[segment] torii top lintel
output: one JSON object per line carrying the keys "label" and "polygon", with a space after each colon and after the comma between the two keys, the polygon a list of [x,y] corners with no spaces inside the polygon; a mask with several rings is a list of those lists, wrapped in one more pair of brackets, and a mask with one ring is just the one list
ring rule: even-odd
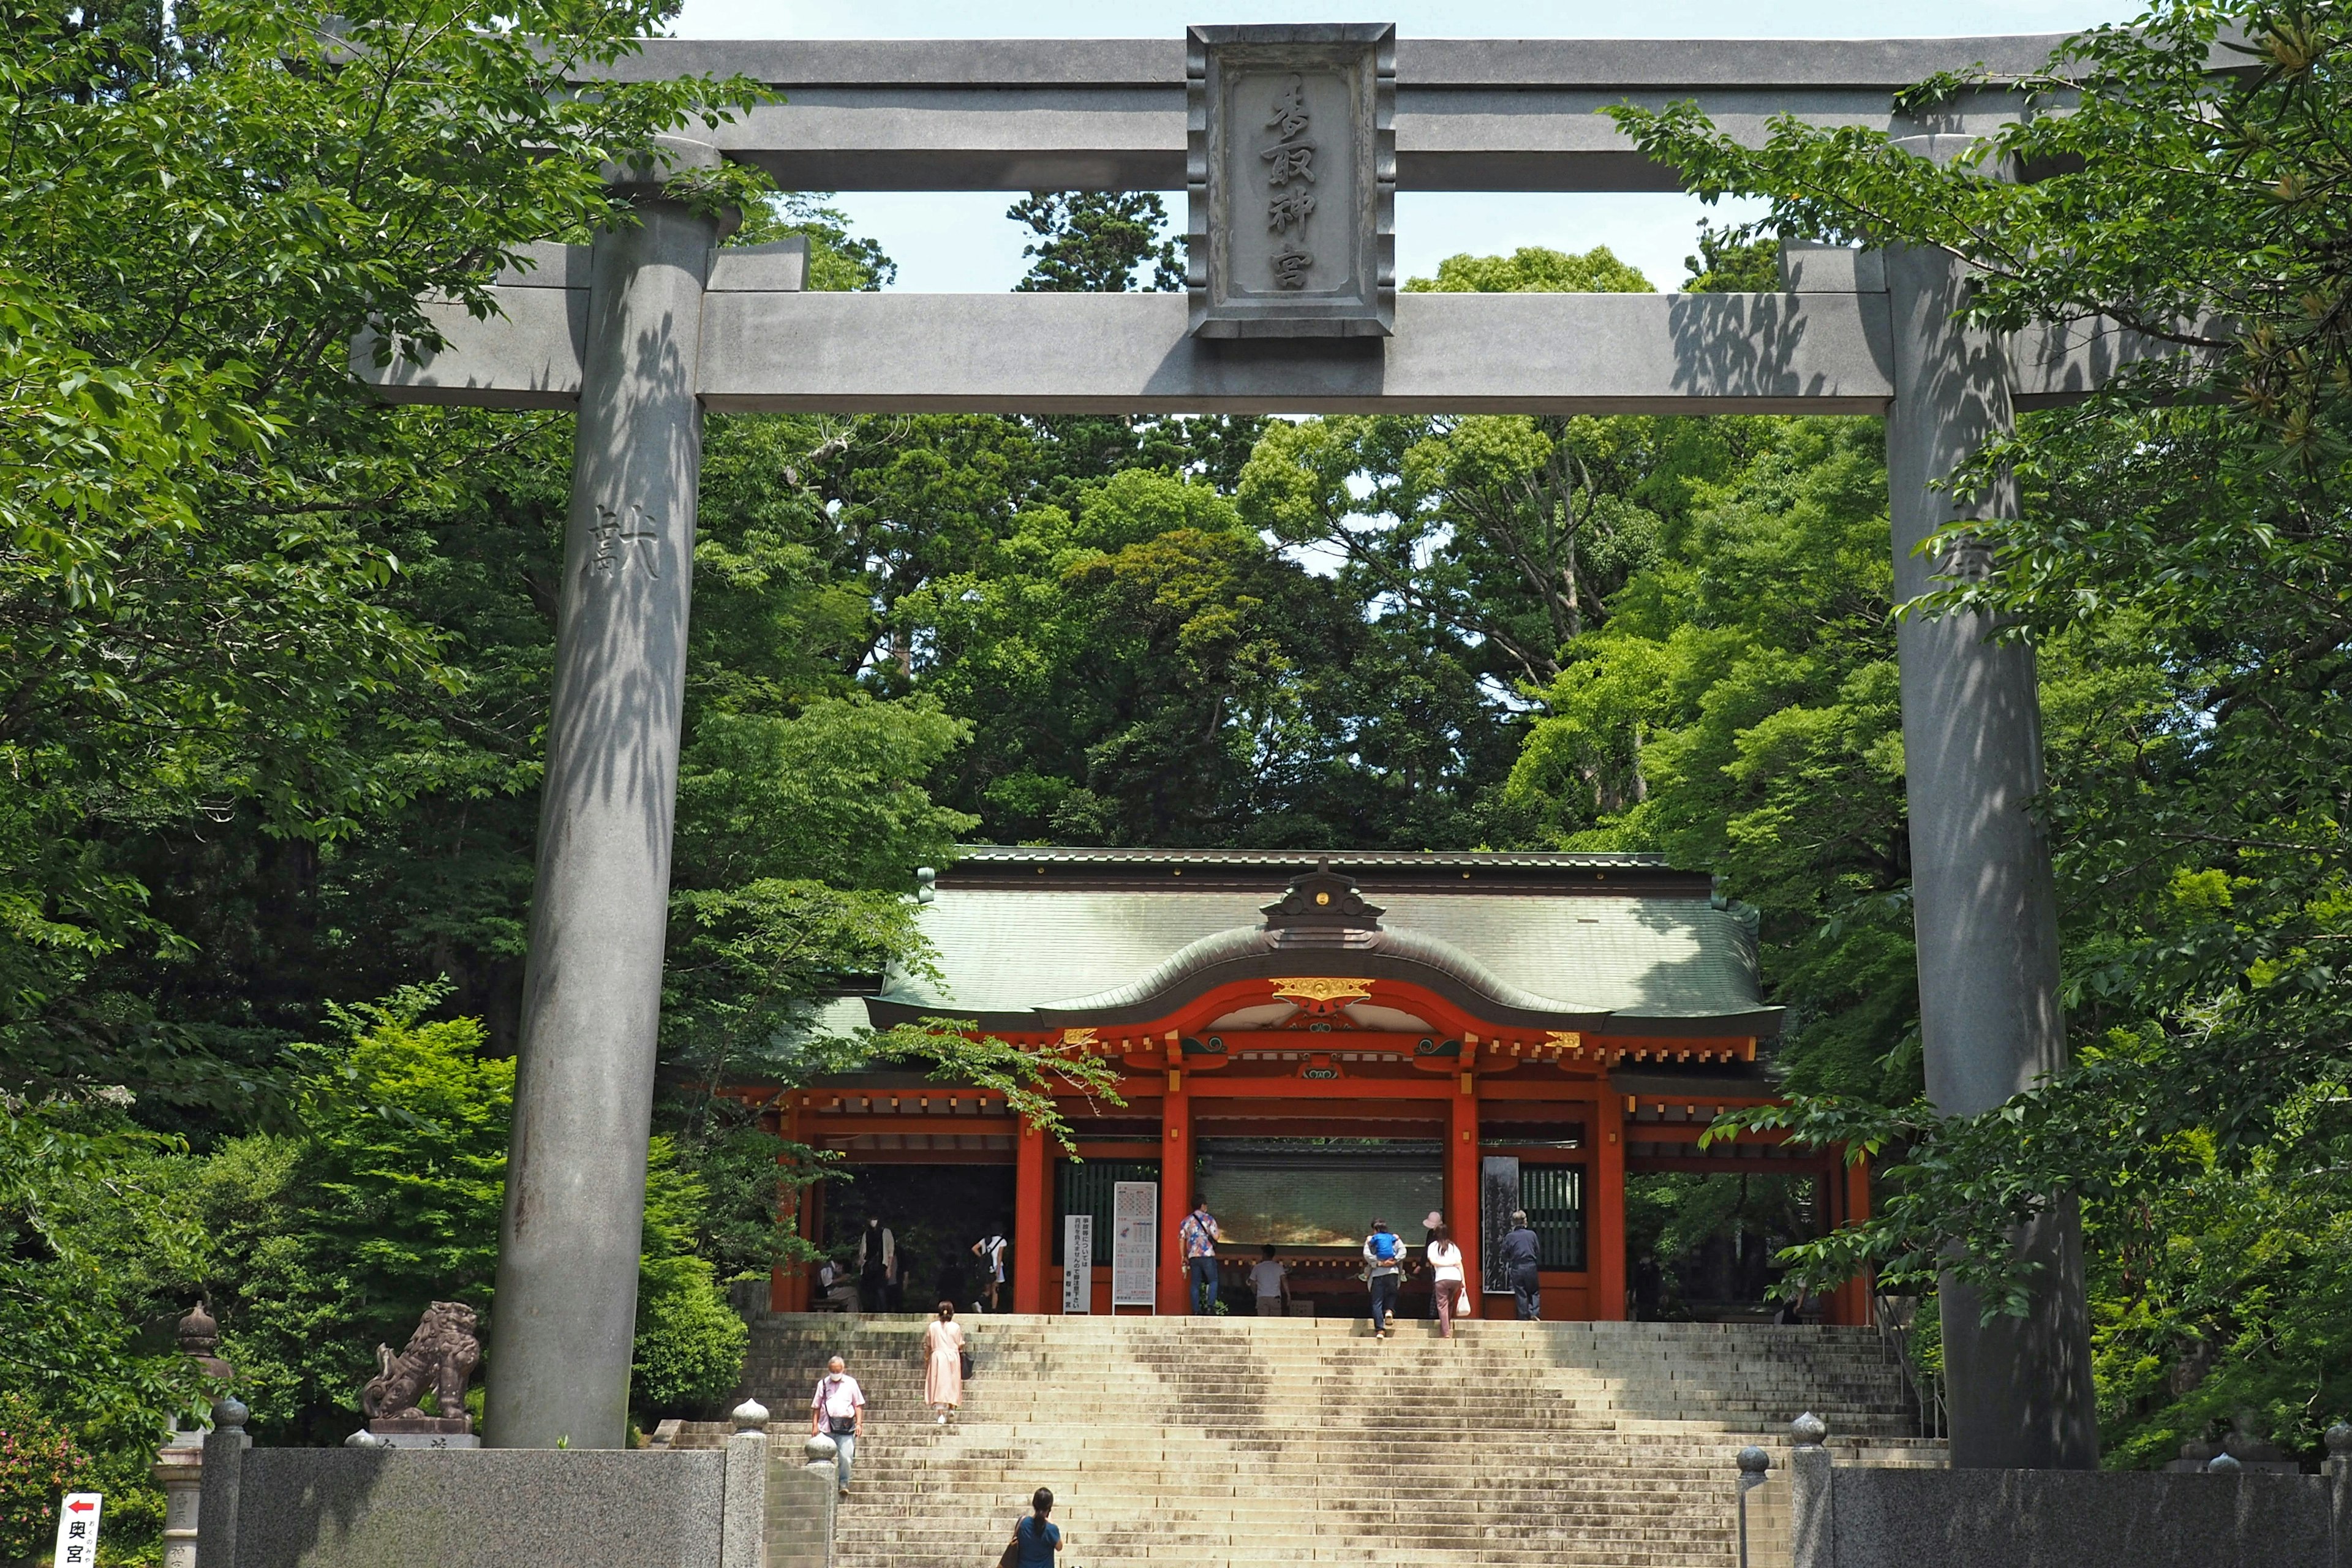
{"label": "torii top lintel", "polygon": [[[741,74],[771,86],[785,101],[759,107],[711,133],[723,153],[766,169],[787,189],[1184,189],[1187,174],[1185,41],[1171,38],[874,41],[651,41],[611,71],[624,80]],[[1863,40],[1400,39],[1396,41],[1396,183],[1402,190],[1628,191],[1679,189],[1676,172],[1646,160],[1598,110],[1622,101],[1654,107],[1694,98],[1728,134],[1757,142],[1780,112],[1818,123],[1893,128],[1895,92],[1932,75],[1983,68],[1997,78],[2039,70],[2062,35]],[[1995,88],[1955,99],[1926,130],[1979,134],[2015,114],[2017,96]]]}
{"label": "torii top lintel", "polygon": [[[1381,42],[1371,182],[1355,181],[1358,229],[1341,224],[1337,188],[1315,188],[1314,232],[1238,259],[1233,275],[1263,289],[1270,264],[1299,306],[1275,318],[1312,316],[1318,289],[1347,320],[1310,324],[1223,320],[1213,237],[1267,226],[1267,193],[1233,211],[1204,195],[1189,56],[1185,40],[765,43],[656,40],[613,69],[625,78],[737,72],[771,84],[786,98],[695,132],[700,154],[751,162],[795,189],[1189,188],[1196,277],[1185,295],[808,293],[792,245],[716,249],[701,269],[699,311],[673,316],[664,330],[694,338],[691,391],[704,408],[723,412],[1880,414],[1895,397],[1895,330],[1876,255],[1788,244],[1780,292],[1749,294],[1396,294],[1387,207],[1397,189],[1672,190],[1679,176],[1646,160],[1601,109],[1695,99],[1728,134],[1757,142],[1775,116],[1878,129],[1959,147],[2016,117],[2022,97],[1997,84],[1958,94],[1923,117],[1897,117],[1896,92],[1931,73],[1981,66],[1997,79],[2044,66],[2058,37],[1878,41],[1391,40]],[[593,319],[589,248],[541,246],[494,285],[501,317],[478,322],[461,306],[427,305],[447,347],[378,368],[370,337],[355,343],[354,371],[392,402],[564,408],[580,401]],[[2130,359],[2171,350],[2093,323],[2030,327],[2004,342],[2010,401],[2022,410],[2080,397]],[[1276,344],[1214,340],[1261,333],[1290,339]]]}

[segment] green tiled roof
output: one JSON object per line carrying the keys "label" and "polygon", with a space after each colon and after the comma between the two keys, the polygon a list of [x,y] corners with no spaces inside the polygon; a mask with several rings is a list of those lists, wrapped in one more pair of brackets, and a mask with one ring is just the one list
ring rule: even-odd
{"label": "green tiled roof", "polygon": [[[1753,940],[1744,922],[1702,898],[1623,895],[1580,889],[1557,895],[1425,891],[1367,892],[1383,906],[1381,947],[1398,957],[1438,965],[1522,1011],[1668,1020],[1727,1018],[1761,1014]],[[1284,891],[1272,875],[1262,890],[1181,890],[941,885],[919,916],[943,981],[935,985],[901,973],[887,977],[880,1002],[947,1013],[1006,1015],[1136,1000],[1190,947],[1189,963],[1262,952],[1260,907]],[[1341,973],[1349,965],[1340,951],[1286,950],[1291,963]],[[1623,867],[1635,858],[1510,858]],[[1507,858],[1454,856],[1445,864],[1496,863]]]}

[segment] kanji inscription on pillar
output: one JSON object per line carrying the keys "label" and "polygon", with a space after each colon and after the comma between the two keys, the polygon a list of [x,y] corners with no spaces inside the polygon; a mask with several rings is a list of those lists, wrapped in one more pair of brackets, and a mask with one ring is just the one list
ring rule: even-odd
{"label": "kanji inscription on pillar", "polygon": [[1188,39],[1188,274],[1193,334],[1207,337],[1386,337],[1393,324],[1394,30],[1390,25],[1193,26]]}
{"label": "kanji inscription on pillar", "polygon": [[584,570],[591,580],[614,578],[633,572],[658,580],[662,576],[660,520],[635,502],[618,506],[598,503],[590,531],[589,552]]}

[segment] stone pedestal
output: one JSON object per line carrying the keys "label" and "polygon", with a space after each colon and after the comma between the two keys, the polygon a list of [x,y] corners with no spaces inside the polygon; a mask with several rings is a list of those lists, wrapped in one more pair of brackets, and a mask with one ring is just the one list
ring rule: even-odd
{"label": "stone pedestal", "polygon": [[480,1440],[473,1431],[470,1417],[380,1417],[371,1421],[366,1431],[383,1447],[436,1449],[469,1449],[480,1447]]}
{"label": "stone pedestal", "polygon": [[195,1568],[204,1458],[203,1432],[175,1432],[159,1454],[152,1475],[165,1495],[165,1515],[163,1531],[163,1568]]}

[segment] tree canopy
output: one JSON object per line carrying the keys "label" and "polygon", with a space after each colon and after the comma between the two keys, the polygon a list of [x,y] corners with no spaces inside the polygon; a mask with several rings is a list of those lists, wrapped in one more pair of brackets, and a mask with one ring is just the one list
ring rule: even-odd
{"label": "tree canopy", "polygon": [[[2135,24],[2086,32],[2017,88],[2067,109],[2021,117],[1958,166],[1934,166],[1874,132],[1780,123],[1761,148],[1717,133],[1692,107],[1612,111],[1648,153],[1677,165],[1700,191],[1762,196],[1781,237],[1939,247],[1973,269],[1969,318],[1996,329],[2039,321],[2126,328],[2171,348],[2068,409],[2027,418],[1957,483],[2011,468],[2026,494],[2018,517],[1967,523],[1995,565],[1982,584],[1953,584],[1920,613],[1982,606],[2042,644],[2053,756],[2046,813],[2057,855],[2074,1066],[2009,1105],[1960,1123],[1885,1100],[1801,1101],[1790,1120],[1899,1152],[1880,1221],[1814,1251],[1833,1270],[1870,1259],[1895,1279],[1923,1279],[1951,1260],[1995,1286],[2021,1283],[2003,1241],[2011,1223],[2064,1194],[2084,1205],[2111,1446],[2142,1459],[2216,1420],[2256,1423],[2305,1447],[2345,1402],[2347,1298],[2337,1271],[2347,1141],[2347,809],[2345,756],[2352,753],[2352,618],[2347,612],[2347,277],[2344,254],[2347,40],[2340,16],[2321,7],[2160,2]],[[1918,84],[1907,100],[1923,111],[1971,84],[1964,75]]]}

